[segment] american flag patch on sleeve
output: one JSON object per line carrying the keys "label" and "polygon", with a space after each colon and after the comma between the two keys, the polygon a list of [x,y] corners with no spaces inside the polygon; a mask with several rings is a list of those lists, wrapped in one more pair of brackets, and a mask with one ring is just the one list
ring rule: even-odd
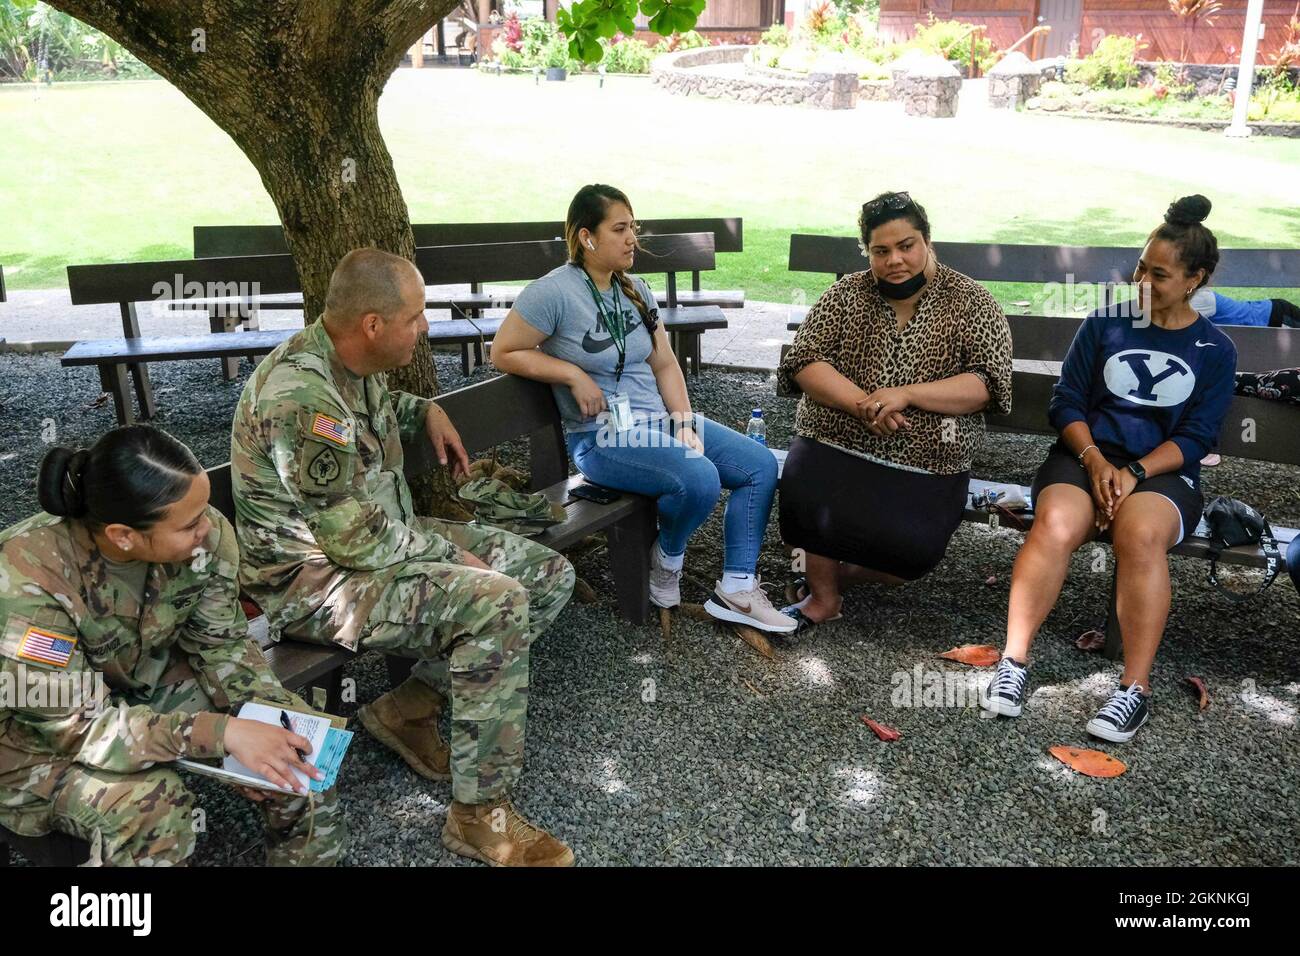
{"label": "american flag patch on sleeve", "polygon": [[35,626],[30,626],[26,631],[19,646],[17,654],[19,658],[63,668],[68,666],[77,644],[77,639]]}
{"label": "american flag patch on sleeve", "polygon": [[352,438],[352,429],[350,424],[320,413],[316,413],[313,419],[311,433],[344,447],[349,444]]}

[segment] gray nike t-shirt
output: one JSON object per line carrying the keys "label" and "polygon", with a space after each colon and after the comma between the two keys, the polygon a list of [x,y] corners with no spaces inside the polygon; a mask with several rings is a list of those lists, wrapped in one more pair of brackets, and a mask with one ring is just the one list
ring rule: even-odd
{"label": "gray nike t-shirt", "polygon": [[[599,316],[582,268],[566,263],[526,286],[518,295],[513,307],[529,324],[548,336],[541,346],[542,352],[582,368],[607,395],[614,392],[618,350]],[[617,390],[627,395],[635,418],[641,420],[666,410],[648,360],[654,344],[637,308],[615,284],[601,295],[607,316],[615,310],[615,289],[626,335],[626,356],[624,370]],[[583,418],[568,386],[552,385],[565,427],[572,431],[589,431],[602,427],[597,418]],[[634,275],[632,281],[649,309],[657,308],[654,294],[644,280]]]}

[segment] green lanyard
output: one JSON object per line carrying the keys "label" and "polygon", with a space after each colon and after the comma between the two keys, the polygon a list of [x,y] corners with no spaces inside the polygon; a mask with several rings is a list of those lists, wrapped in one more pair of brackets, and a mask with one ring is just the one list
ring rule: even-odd
{"label": "green lanyard", "polygon": [[615,373],[615,388],[616,390],[624,370],[626,354],[626,331],[623,326],[621,309],[619,303],[619,285],[617,280],[613,280],[613,320],[608,316],[603,299],[593,281],[585,268],[578,266],[592,295],[598,315],[612,339],[617,353],[617,363]]}

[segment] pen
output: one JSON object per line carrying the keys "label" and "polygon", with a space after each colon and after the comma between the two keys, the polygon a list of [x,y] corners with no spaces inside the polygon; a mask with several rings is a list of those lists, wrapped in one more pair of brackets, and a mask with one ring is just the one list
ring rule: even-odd
{"label": "pen", "polygon": [[[280,710],[280,723],[284,728],[292,733],[293,729],[289,718],[285,710]],[[307,762],[305,754],[299,749],[295,748],[295,752],[301,761]]]}

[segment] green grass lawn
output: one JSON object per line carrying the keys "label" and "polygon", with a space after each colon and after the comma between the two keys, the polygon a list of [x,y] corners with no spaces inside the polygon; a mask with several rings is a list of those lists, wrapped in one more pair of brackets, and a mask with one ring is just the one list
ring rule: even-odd
{"label": "green grass lawn", "polygon": [[[1173,198],[1202,191],[1216,204],[1209,222],[1224,246],[1300,246],[1300,211],[1296,202],[1300,140],[1255,137],[1241,142],[1214,133],[971,110],[950,121],[906,120],[896,106],[871,104],[849,113],[672,97],[642,79],[579,77],[561,84],[451,70],[402,71],[395,76],[381,102],[382,122],[413,221],[562,219],[572,193],[586,181],[612,182],[628,192],[640,217],[738,215],[745,219],[745,253],[723,257],[710,286],[744,289],[751,299],[790,302],[800,289],[810,302],[827,284],[826,277],[787,272],[788,236],[796,231],[852,235],[860,203],[882,189],[907,189],[928,208],[937,240],[1096,245],[1140,244]],[[0,170],[0,260],[12,289],[62,286],[69,263],[189,257],[192,225],[275,222],[274,209],[255,171],[226,134],[168,84],[152,81],[0,89]],[[998,288],[1005,302],[1034,297],[1036,289]]]}

